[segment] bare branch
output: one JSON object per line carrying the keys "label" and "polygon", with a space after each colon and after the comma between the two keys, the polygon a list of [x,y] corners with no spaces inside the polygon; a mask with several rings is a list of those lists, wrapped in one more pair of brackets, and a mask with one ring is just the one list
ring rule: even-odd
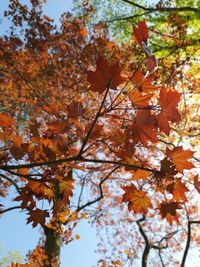
{"label": "bare branch", "polygon": [[143,252],[142,259],[142,267],[147,267],[147,262],[149,254],[151,248],[148,238],[141,225],[141,222],[145,221],[145,217],[143,214],[143,217],[136,221],[137,224],[139,228],[139,230],[145,242],[145,248]]}
{"label": "bare branch", "polygon": [[3,210],[0,210],[0,214],[2,214],[16,209],[21,209],[21,206],[13,206],[15,207],[11,207]]}
{"label": "bare branch", "polygon": [[133,2],[129,0],[122,0],[122,1],[138,8],[146,11],[150,11],[151,13],[158,12],[172,12],[170,11],[181,12],[189,11],[191,12],[200,13],[200,9],[198,8],[193,7],[189,6],[181,7],[158,7],[160,8],[156,7],[157,8],[153,7],[149,7],[143,6],[134,2]]}
{"label": "bare branch", "polygon": [[84,209],[84,208],[89,206],[93,204],[98,202],[99,201],[104,197],[103,192],[102,186],[105,181],[120,167],[118,166],[116,167],[108,173],[104,179],[102,179],[98,186],[99,188],[99,193],[100,193],[99,197],[98,197],[95,199],[91,201],[89,201],[85,204],[80,207],[78,207],[76,211],[80,211]]}
{"label": "bare branch", "polygon": [[47,166],[59,164],[69,162],[75,161],[78,162],[88,162],[93,163],[112,164],[117,165],[123,167],[127,167],[144,170],[154,173],[159,173],[161,172],[155,169],[152,169],[145,167],[135,165],[119,161],[109,160],[105,160],[88,158],[84,158],[78,155],[79,156],[73,156],[75,157],[56,159],[58,160],[47,161],[31,163],[16,165],[6,165],[0,166],[0,169],[7,171],[10,170],[25,168],[30,168],[39,167],[47,165]]}

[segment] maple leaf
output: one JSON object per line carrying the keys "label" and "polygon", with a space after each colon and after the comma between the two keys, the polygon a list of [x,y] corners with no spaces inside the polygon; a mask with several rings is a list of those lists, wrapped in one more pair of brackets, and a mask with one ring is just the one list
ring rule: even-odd
{"label": "maple leaf", "polygon": [[137,180],[141,179],[146,180],[150,174],[151,173],[145,170],[138,169],[133,175],[131,178],[131,180]]}
{"label": "maple leaf", "polygon": [[152,207],[151,201],[150,200],[146,193],[147,192],[145,192],[141,190],[137,190],[137,188],[133,185],[124,187],[121,188],[125,191],[122,201],[124,202],[128,202],[128,207],[129,211],[133,211],[136,213],[141,213],[146,214],[149,208]]}
{"label": "maple leaf", "polygon": [[30,192],[26,187],[23,187],[21,190],[20,195],[15,198],[14,197],[14,201],[22,201],[21,205],[22,209],[26,209],[27,207],[32,210],[34,208],[36,204],[34,198],[33,200],[33,196]]}
{"label": "maple leaf", "polygon": [[153,82],[154,77],[155,76],[151,75],[147,77],[145,77],[145,76],[140,69],[137,69],[134,73],[130,79],[138,89],[140,91],[153,91],[158,88],[153,84]]}
{"label": "maple leaf", "polygon": [[169,121],[174,122],[179,122],[181,118],[180,114],[176,108],[180,100],[180,98],[181,94],[175,91],[170,91],[172,90],[167,91],[167,89],[163,86],[160,91],[160,95],[158,101],[159,104],[161,108],[161,112],[157,115],[158,124],[160,128],[160,130],[164,132],[167,135],[169,135],[170,131]]}
{"label": "maple leaf", "polygon": [[73,180],[69,180],[67,181],[63,181],[59,184],[60,192],[62,193],[64,192],[70,195],[73,189]]}
{"label": "maple leaf", "polygon": [[148,59],[146,66],[147,69],[150,73],[154,71],[157,65],[157,61],[155,56],[153,55],[154,56],[149,56]]}
{"label": "maple leaf", "polygon": [[85,111],[83,107],[82,103],[80,103],[75,101],[71,103],[67,108],[69,117],[72,118],[77,118],[79,116],[83,115]]}
{"label": "maple leaf", "polygon": [[143,94],[137,89],[134,90],[133,89],[129,95],[129,98],[132,102],[133,106],[140,107],[144,107],[148,106],[150,98],[151,99],[153,95],[154,94]]}
{"label": "maple leaf", "polygon": [[149,49],[146,45],[148,38],[148,30],[147,25],[145,20],[141,21],[136,25],[138,26],[133,26],[133,35],[138,43],[142,49],[146,54],[151,55],[151,51]]}
{"label": "maple leaf", "polygon": [[176,172],[175,167],[171,161],[166,157],[161,161],[161,165],[160,170],[159,172],[154,174],[154,176],[156,179],[155,181],[157,185],[157,189],[158,189],[162,192],[164,192],[168,183],[174,180],[174,176],[177,174],[177,170]]}
{"label": "maple leaf", "polygon": [[191,169],[195,167],[192,163],[187,160],[191,159],[194,153],[195,152],[193,152],[189,150],[185,150],[185,152],[181,146],[177,147],[176,147],[172,150],[171,150],[167,148],[166,153],[167,156],[172,159],[173,164],[176,166],[177,171],[178,171],[182,173],[184,169]]}
{"label": "maple leaf", "polygon": [[63,178],[65,179],[59,183],[59,190],[61,194],[60,198],[64,200],[63,201],[67,204],[69,203],[69,197],[73,195],[73,187],[74,189],[73,183],[74,181],[72,177],[72,170],[70,170],[67,174],[67,176]]}
{"label": "maple leaf", "polygon": [[55,121],[47,124],[49,132],[55,134],[63,134],[69,130],[69,126],[67,122],[65,121]]}
{"label": "maple leaf", "polygon": [[32,222],[32,226],[35,227],[39,224],[43,226],[44,224],[45,226],[45,221],[46,217],[49,217],[49,214],[47,210],[44,210],[37,209],[33,210],[28,213],[29,215],[29,217],[27,219],[27,224]]}
{"label": "maple leaf", "polygon": [[178,214],[176,212],[177,209],[182,209],[181,205],[179,204],[181,203],[175,202],[172,200],[169,201],[165,201],[160,204],[158,208],[160,211],[160,215],[161,213],[162,218],[166,218],[166,219],[171,225],[173,221],[174,221],[178,222]]}
{"label": "maple leaf", "polygon": [[49,186],[42,182],[38,181],[29,181],[26,186],[27,186],[27,187],[31,193],[35,195],[38,199],[44,199],[44,198],[48,199],[49,202],[53,199],[54,195],[54,193],[50,186]]}
{"label": "maple leaf", "polygon": [[99,56],[98,60],[97,61],[97,66],[96,71],[87,71],[87,79],[90,84],[90,88],[89,89],[96,92],[103,93],[108,87],[112,89],[117,89],[117,86],[125,81],[125,80],[120,74],[121,70],[119,65],[119,61],[114,64],[111,67],[108,63],[103,57]]}
{"label": "maple leaf", "polygon": [[135,121],[132,127],[132,130],[133,136],[136,142],[139,141],[141,141],[143,145],[147,146],[147,142],[148,140],[152,142],[152,143],[156,143],[158,141],[155,129],[155,117],[151,114],[149,110],[140,110],[142,111],[138,111],[136,117]]}
{"label": "maple leaf", "polygon": [[172,175],[172,177],[177,174],[177,171],[175,169],[175,167],[174,167],[172,162],[167,159],[169,158],[165,157],[161,162],[161,167],[160,172],[162,176],[167,176],[171,177]]}
{"label": "maple leaf", "polygon": [[166,201],[160,204],[158,208],[160,211],[160,215],[161,213],[162,218],[166,218],[169,223],[172,224],[172,223],[174,219],[177,223],[178,221],[177,209],[182,209],[181,205],[179,204],[181,203],[175,202],[172,200],[169,201]]}
{"label": "maple leaf", "polygon": [[185,193],[189,191],[185,184],[181,182],[181,179],[176,179],[175,182],[172,183],[168,185],[166,189],[169,193],[173,194],[173,197],[178,203],[180,200],[187,201],[187,197],[186,197]]}

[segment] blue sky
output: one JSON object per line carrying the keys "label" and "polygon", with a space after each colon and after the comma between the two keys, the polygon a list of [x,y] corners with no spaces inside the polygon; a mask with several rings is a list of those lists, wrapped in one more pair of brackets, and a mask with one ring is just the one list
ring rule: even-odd
{"label": "blue sky", "polygon": [[[28,251],[34,248],[40,238],[39,227],[33,229],[30,224],[26,225],[26,214],[18,211],[14,211],[4,214],[0,219],[0,245],[1,249],[0,254],[0,258],[5,255],[11,250],[19,250],[24,257]],[[72,242],[66,246],[62,247],[61,258],[61,267],[69,266],[74,267],[87,267],[96,266],[97,256],[94,251],[95,251],[97,244],[96,234],[95,229],[90,226],[87,221],[82,221],[77,227],[75,233],[79,234],[81,238],[78,240]],[[72,7],[72,0],[48,0],[48,1],[44,8],[45,13],[54,19],[56,23],[59,23],[59,18],[61,13],[65,11],[69,11]],[[0,35],[4,34],[9,27],[8,23],[3,17],[3,13],[6,9],[8,5],[8,0],[2,0],[0,7],[0,17],[1,21],[0,26]],[[6,208],[12,206],[9,200],[4,203]]]}

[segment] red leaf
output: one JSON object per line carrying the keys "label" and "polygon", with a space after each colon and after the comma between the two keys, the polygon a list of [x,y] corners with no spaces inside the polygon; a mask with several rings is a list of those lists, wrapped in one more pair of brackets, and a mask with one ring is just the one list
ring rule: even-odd
{"label": "red leaf", "polygon": [[176,202],[175,202],[171,200],[171,201],[168,202],[166,201],[160,204],[158,208],[159,208],[161,216],[163,217],[161,218],[166,218],[169,223],[172,224],[172,223],[174,219],[177,223],[178,221],[177,209],[182,209],[182,206],[181,208],[180,203]]}
{"label": "red leaf", "polygon": [[142,49],[148,56],[152,56],[152,52],[151,51],[148,47],[147,45],[148,35],[148,30],[147,25],[145,19],[144,21],[140,21],[137,26],[138,27],[134,26],[133,27],[133,35],[138,43]]}
{"label": "red leaf", "polygon": [[37,210],[33,210],[29,212],[29,216],[30,215],[27,219],[27,224],[32,222],[32,226],[35,227],[39,224],[43,226],[44,224],[45,226],[45,221],[46,217],[49,217],[49,213],[45,210],[35,209]]}
{"label": "red leaf", "polygon": [[170,91],[172,90],[166,91],[168,90],[164,87],[163,86],[160,92],[160,96],[158,100],[158,102],[161,108],[161,112],[157,115],[158,124],[161,130],[162,131],[167,135],[169,135],[170,131],[169,121],[174,122],[179,122],[181,118],[180,114],[176,108],[180,100],[180,98],[181,94],[175,91]]}
{"label": "red leaf", "polygon": [[155,56],[149,56],[148,59],[146,66],[146,67],[149,72],[153,72],[157,65],[157,61]]}
{"label": "red leaf", "polygon": [[97,66],[96,71],[87,71],[87,79],[90,84],[91,85],[89,89],[96,92],[103,93],[108,87],[108,86],[112,89],[116,89],[119,84],[123,83],[125,79],[120,75],[121,70],[119,65],[119,61],[114,64],[115,65],[110,66],[107,61],[103,57],[99,57],[97,61]]}
{"label": "red leaf", "polygon": [[139,141],[141,141],[146,147],[148,139],[150,142],[155,143],[158,141],[155,129],[155,117],[147,110],[143,110],[137,112],[135,123],[134,123],[132,128],[133,134],[133,136],[136,142]]}
{"label": "red leaf", "polygon": [[147,42],[148,36],[148,30],[147,25],[145,19],[144,21],[140,21],[137,26],[133,26],[133,34],[135,38],[139,45],[143,48],[142,44],[143,40],[145,42]]}

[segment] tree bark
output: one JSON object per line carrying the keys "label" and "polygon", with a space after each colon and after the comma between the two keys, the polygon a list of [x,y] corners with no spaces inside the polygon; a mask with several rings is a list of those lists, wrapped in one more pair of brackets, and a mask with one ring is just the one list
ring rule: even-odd
{"label": "tree bark", "polygon": [[46,238],[45,243],[45,252],[48,257],[48,264],[45,265],[45,267],[59,267],[60,265],[60,255],[61,241],[61,237],[60,233],[56,233],[56,231],[50,228],[45,227],[44,230]]}

